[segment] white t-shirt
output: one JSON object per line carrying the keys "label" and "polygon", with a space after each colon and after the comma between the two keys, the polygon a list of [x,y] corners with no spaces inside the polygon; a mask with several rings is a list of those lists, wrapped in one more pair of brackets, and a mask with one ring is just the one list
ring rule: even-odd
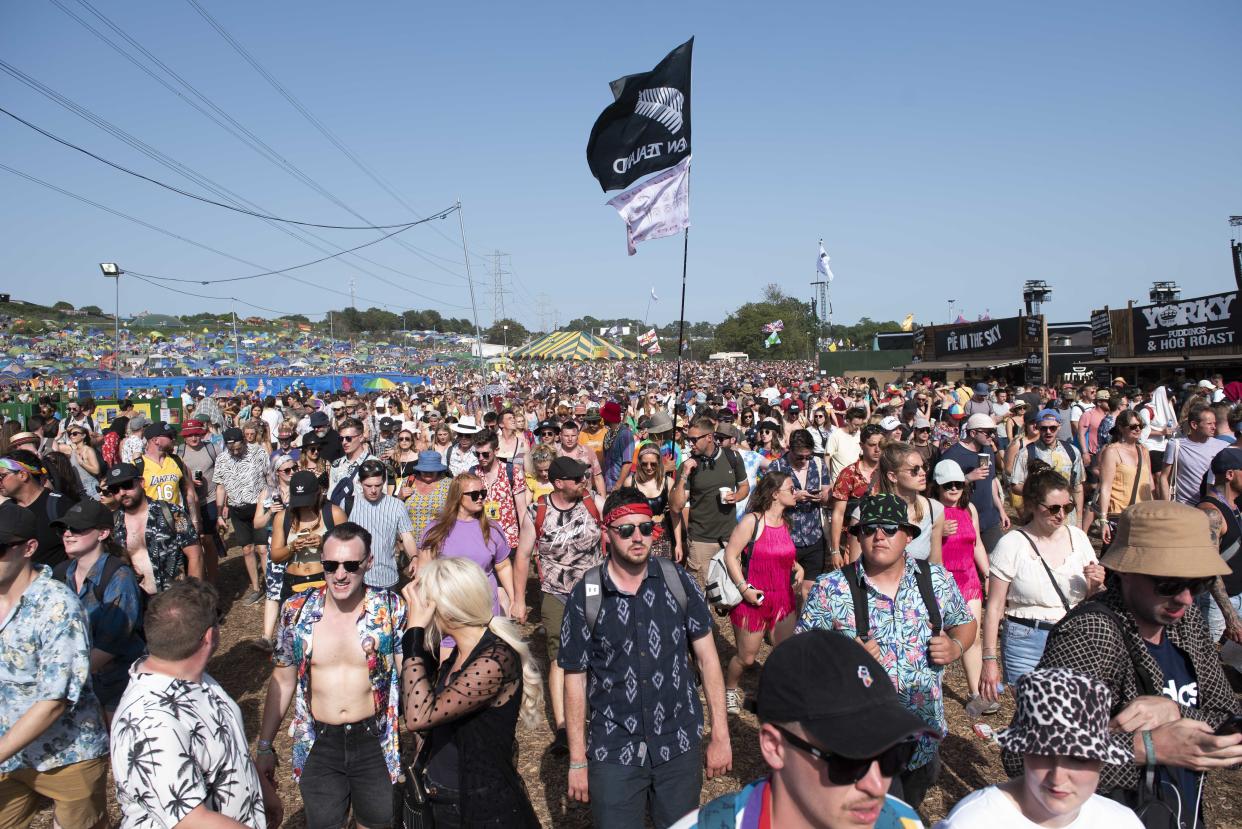
{"label": "white t-shirt", "polygon": [[[1009,829],[1039,829],[1039,824],[1029,820],[1023,815],[1016,802],[995,785],[971,793],[956,805],[946,818],[935,825],[934,829],[995,829],[1000,826]],[[1078,816],[1073,822],[1064,825],[1064,829],[1140,829],[1143,825],[1134,812],[1122,805],[1094,793],[1080,808]]]}
{"label": "white t-shirt", "polygon": [[[990,574],[1008,582],[1005,615],[1054,623],[1063,617],[1066,611],[1043,565],[1028,540],[1015,528],[1003,536],[997,543],[990,556]],[[1072,544],[1072,551],[1059,566],[1050,568],[1071,608],[1086,597],[1087,583],[1082,571],[1087,564],[1098,562],[1088,536],[1076,526],[1068,526]]]}

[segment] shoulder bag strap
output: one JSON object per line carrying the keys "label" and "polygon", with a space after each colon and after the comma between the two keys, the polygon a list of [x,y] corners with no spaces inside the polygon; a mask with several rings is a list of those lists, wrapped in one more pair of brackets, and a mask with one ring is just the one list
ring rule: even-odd
{"label": "shoulder bag strap", "polygon": [[916,565],[916,582],[926,609],[928,613],[928,618],[933,636],[939,635],[943,628],[943,619],[937,599],[934,592],[931,576],[930,563],[926,560],[917,560]]}
{"label": "shoulder bag strap", "polygon": [[1144,449],[1141,444],[1136,444],[1137,463],[1134,482],[1127,506],[1133,505],[1136,501],[1140,485],[1141,476],[1143,471],[1143,455]]}
{"label": "shoulder bag strap", "polygon": [[860,639],[866,640],[870,632],[870,626],[868,604],[866,595],[857,572],[857,564],[846,564],[841,571],[850,590],[854,608],[856,636]]}
{"label": "shoulder bag strap", "polygon": [[[1017,531],[1027,540],[1036,556],[1043,566],[1062,604],[1067,612],[1071,609],[1071,607],[1054,575],[1036,546],[1032,538],[1024,530],[1020,529]],[[1073,537],[1071,533],[1070,539],[1072,548]]]}

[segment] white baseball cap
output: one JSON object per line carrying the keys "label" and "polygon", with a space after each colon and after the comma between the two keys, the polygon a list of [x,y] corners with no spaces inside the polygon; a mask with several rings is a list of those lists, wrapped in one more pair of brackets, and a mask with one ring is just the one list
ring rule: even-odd
{"label": "white baseball cap", "polygon": [[951,459],[943,459],[937,463],[934,469],[933,476],[935,483],[942,486],[947,483],[954,482],[965,482],[965,476],[959,464],[955,461]]}
{"label": "white baseball cap", "polygon": [[890,416],[883,418],[879,423],[880,428],[886,431],[893,431],[899,428],[901,424],[898,418],[890,415]]}
{"label": "white baseball cap", "polygon": [[971,415],[966,422],[965,429],[967,431],[979,429],[994,430],[997,428],[995,423],[989,415],[980,412]]}

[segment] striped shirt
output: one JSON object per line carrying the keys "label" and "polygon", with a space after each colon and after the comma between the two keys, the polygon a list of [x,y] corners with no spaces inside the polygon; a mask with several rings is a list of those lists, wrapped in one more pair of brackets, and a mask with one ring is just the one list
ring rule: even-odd
{"label": "striped shirt", "polygon": [[399,534],[412,533],[413,527],[405,504],[395,497],[385,494],[376,502],[369,501],[359,492],[355,499],[349,516],[350,520],[359,524],[370,532],[372,539],[371,547],[372,563],[365,577],[366,585],[376,588],[389,588],[397,583],[399,576],[395,552]]}
{"label": "striped shirt", "polygon": [[223,488],[227,498],[227,503],[230,507],[257,504],[266,488],[268,468],[268,454],[260,448],[258,452],[250,451],[242,458],[236,458],[229,450],[218,455],[215,464],[213,477],[216,488]]}

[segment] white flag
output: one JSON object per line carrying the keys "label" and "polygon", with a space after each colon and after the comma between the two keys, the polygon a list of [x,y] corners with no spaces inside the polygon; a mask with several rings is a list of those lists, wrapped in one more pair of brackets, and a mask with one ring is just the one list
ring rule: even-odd
{"label": "white flag", "polygon": [[635,255],[637,242],[669,236],[689,227],[688,189],[689,156],[679,163],[609,200],[608,204],[616,209],[627,226],[627,243],[629,255]]}
{"label": "white flag", "polygon": [[651,299],[654,301],[660,301],[657,295],[654,287],[652,287],[650,293]]}
{"label": "white flag", "polygon": [[817,272],[820,277],[829,283],[833,281],[834,276],[829,266],[830,258],[825,249],[820,239],[817,266]]}

